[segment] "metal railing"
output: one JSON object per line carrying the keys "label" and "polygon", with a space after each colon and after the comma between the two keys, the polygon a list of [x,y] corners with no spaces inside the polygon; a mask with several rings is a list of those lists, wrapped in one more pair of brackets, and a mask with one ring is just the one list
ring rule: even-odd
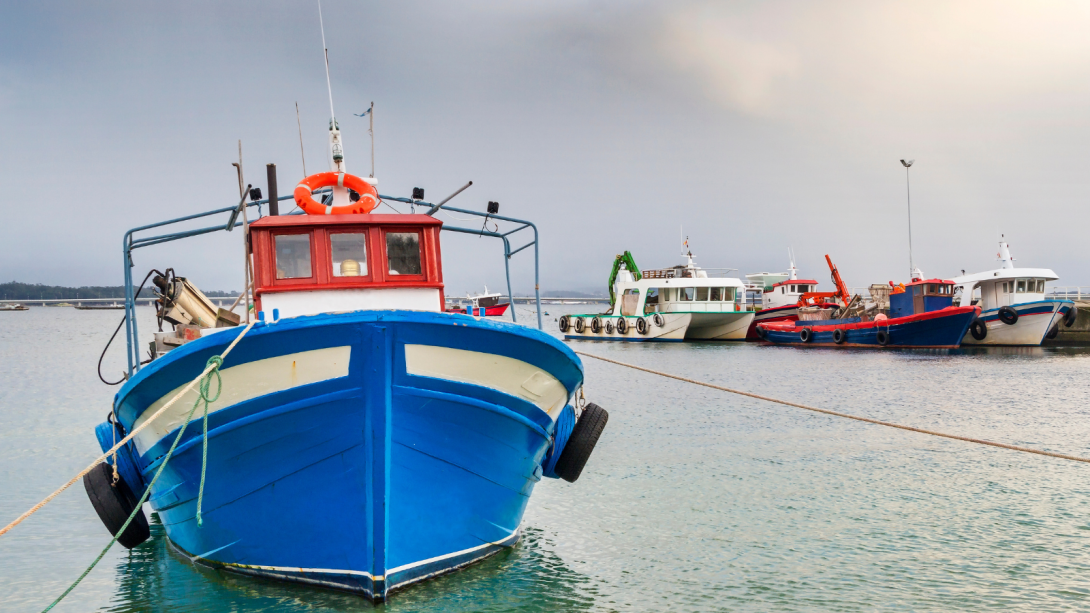
{"label": "metal railing", "polygon": [[1046,297],[1055,299],[1078,300],[1090,300],[1090,286],[1054,286],[1046,287]]}

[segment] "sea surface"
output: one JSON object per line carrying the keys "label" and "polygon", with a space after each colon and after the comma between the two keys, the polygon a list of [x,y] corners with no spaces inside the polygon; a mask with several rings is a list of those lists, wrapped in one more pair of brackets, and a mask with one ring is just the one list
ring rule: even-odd
{"label": "sea surface", "polygon": [[[991,448],[825,416],[585,359],[587,398],[611,412],[608,426],[579,482],[545,479],[537,486],[523,522],[524,537],[515,547],[469,568],[394,594],[385,611],[984,611],[1090,611],[1090,465]],[[904,351],[797,349],[739,343],[627,344],[577,342],[576,349],[735,388],[892,422],[1090,457],[1090,350],[1079,348]],[[106,417],[115,390],[99,382],[94,365],[123,312],[40,308],[0,315],[0,524],[6,524],[69,479],[100,453],[92,428]],[[161,528],[154,524],[152,539],[131,552],[116,545],[55,612],[319,612],[368,611],[375,607],[354,595],[233,575],[194,566],[171,551]],[[90,564],[109,539],[79,483],[0,540],[0,612],[40,612]],[[556,316],[596,306],[549,305],[546,329],[556,334]],[[114,345],[103,363],[108,379],[119,376],[123,349]],[[140,307],[141,334],[147,337],[155,326],[151,308]],[[519,306],[519,316],[529,321],[532,312]]]}

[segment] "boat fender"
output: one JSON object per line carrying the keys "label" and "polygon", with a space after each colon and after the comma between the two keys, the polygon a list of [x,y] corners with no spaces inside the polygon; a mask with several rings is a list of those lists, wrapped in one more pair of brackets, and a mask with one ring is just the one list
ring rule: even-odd
{"label": "boat fender", "polygon": [[876,334],[876,340],[879,345],[885,346],[889,343],[890,339],[890,334],[886,331],[882,330],[878,330]]}
{"label": "boat fender", "polygon": [[616,327],[619,334],[623,335],[627,333],[629,325],[625,317],[622,316],[618,319]]}
{"label": "boat fender", "polygon": [[[294,191],[294,198],[298,206],[307,214],[314,215],[363,214],[369,213],[380,204],[377,189],[361,178],[351,174],[332,172],[321,172],[307,177],[298,184]],[[331,186],[344,187],[359,194],[359,198],[348,205],[335,206],[323,204],[314,200],[312,193],[316,190]]]}
{"label": "boat fender", "polygon": [[970,327],[970,333],[975,340],[981,341],[985,339],[987,335],[987,326],[983,319],[979,318],[975,318]]}
{"label": "boat fender", "polygon": [[845,342],[846,338],[846,332],[840,328],[834,330],[833,335],[833,339],[836,344],[841,344]]}
{"label": "boat fender", "polygon": [[576,333],[582,334],[586,328],[584,318],[580,317],[576,318],[574,326]]}
{"label": "boat fender", "polygon": [[569,331],[570,325],[570,318],[568,315],[564,315],[559,318],[559,329],[563,334]]}
{"label": "boat fender", "polygon": [[[106,462],[112,465],[116,457],[118,472],[138,498],[146,486],[134,460],[132,450],[134,443],[130,442],[118,450],[115,457],[108,458]],[[103,452],[107,451],[127,435],[122,426],[113,423],[113,416],[111,411],[106,422],[100,423],[95,429],[95,435]]]}
{"label": "boat fender", "polygon": [[591,321],[590,326],[592,333],[599,334],[602,330],[602,322],[599,317],[595,316]]}
{"label": "boat fender", "polygon": [[653,316],[653,323],[658,327],[664,327],[665,323],[664,317],[659,313],[655,313]]}
{"label": "boat fender", "polygon": [[614,330],[614,325],[611,321],[607,320],[605,324],[605,329],[607,334],[612,334]]}
{"label": "boat fender", "polygon": [[556,426],[553,436],[553,442],[542,462],[542,472],[545,477],[554,478],[560,478],[554,469],[569,439],[576,422],[575,412],[571,405],[566,405],[557,417]]}
{"label": "boat fender", "polygon": [[799,334],[800,341],[803,343],[808,343],[812,338],[812,332],[808,327],[804,327]]}
{"label": "boat fender", "polygon": [[575,482],[579,477],[603,431],[608,419],[608,412],[594,403],[588,403],[584,408],[569,437],[555,465],[555,473],[561,478],[569,482]]}
{"label": "boat fender", "polygon": [[1018,320],[1019,316],[1017,311],[1013,308],[1009,306],[1002,306],[998,311],[998,319],[1003,323],[1009,325],[1014,325]]}
{"label": "boat fender", "polygon": [[137,498],[123,478],[119,478],[117,484],[113,483],[113,471],[111,466],[102,462],[84,476],[83,481],[88,496],[100,519],[112,535],[118,536],[117,543],[131,550],[151,537],[148,522],[143,512],[138,512],[123,534],[118,535],[119,530],[136,508]]}
{"label": "boat fender", "polygon": [[761,325],[757,325],[756,330],[757,336],[763,339],[767,338],[768,331]]}
{"label": "boat fender", "polygon": [[1069,311],[1064,315],[1063,322],[1065,327],[1071,327],[1075,322],[1077,318],[1078,309],[1076,305],[1072,305]]}
{"label": "boat fender", "polygon": [[646,335],[649,330],[649,326],[647,320],[643,317],[639,317],[636,321],[635,327],[637,332],[642,335]]}
{"label": "boat fender", "polygon": [[1059,330],[1059,323],[1055,323],[1046,335],[1046,339],[1054,339],[1058,336]]}

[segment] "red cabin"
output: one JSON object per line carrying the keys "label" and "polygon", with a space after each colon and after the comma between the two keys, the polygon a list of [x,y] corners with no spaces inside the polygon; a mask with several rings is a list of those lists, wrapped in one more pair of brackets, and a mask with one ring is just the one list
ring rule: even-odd
{"label": "red cabin", "polygon": [[343,311],[393,309],[443,311],[444,297],[439,235],[442,222],[428,215],[391,215],[358,214],[354,215],[291,215],[263,217],[250,225],[254,264],[254,295],[257,309],[271,314],[274,308],[284,317]]}

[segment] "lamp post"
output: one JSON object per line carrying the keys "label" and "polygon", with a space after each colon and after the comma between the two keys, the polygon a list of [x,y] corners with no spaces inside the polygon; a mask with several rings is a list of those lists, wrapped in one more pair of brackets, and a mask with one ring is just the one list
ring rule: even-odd
{"label": "lamp post", "polygon": [[909,245],[910,267],[910,280],[912,280],[915,270],[912,253],[911,217],[911,209],[910,186],[909,170],[915,160],[907,160],[901,159],[900,162],[906,169],[906,190],[908,210],[908,229]]}

